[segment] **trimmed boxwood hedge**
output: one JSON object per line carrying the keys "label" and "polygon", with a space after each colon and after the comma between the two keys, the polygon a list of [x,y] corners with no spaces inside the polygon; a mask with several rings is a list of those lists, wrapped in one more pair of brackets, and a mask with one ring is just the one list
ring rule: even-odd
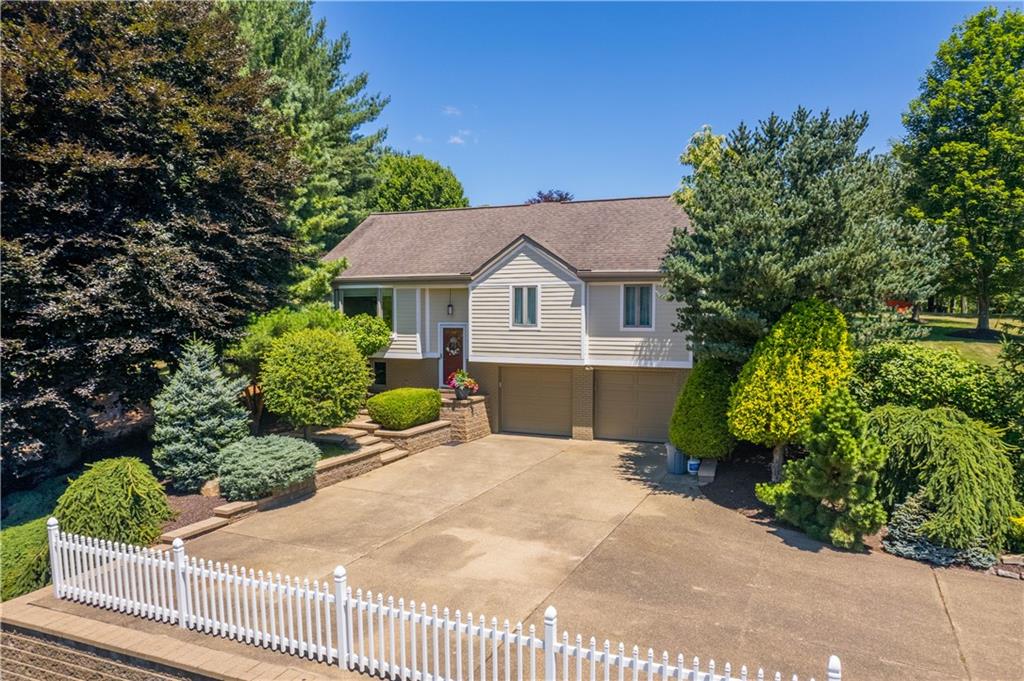
{"label": "trimmed boxwood hedge", "polygon": [[440,394],[436,389],[422,388],[398,388],[378,394],[367,401],[367,409],[372,420],[389,430],[402,430],[437,420],[440,414],[441,400]]}
{"label": "trimmed boxwood hedge", "polygon": [[263,437],[248,437],[225,448],[221,452],[218,469],[221,494],[230,501],[253,500],[268,496],[275,490],[283,489],[308,479],[315,475],[317,462],[320,458],[320,450],[310,442],[290,437],[271,435]]}

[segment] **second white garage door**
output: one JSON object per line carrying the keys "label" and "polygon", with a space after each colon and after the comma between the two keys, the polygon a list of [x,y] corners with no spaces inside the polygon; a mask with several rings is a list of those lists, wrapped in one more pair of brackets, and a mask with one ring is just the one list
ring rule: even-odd
{"label": "second white garage door", "polygon": [[678,370],[622,370],[598,369],[595,373],[595,395],[594,436],[600,438],[633,441],[663,442],[667,440],[668,428],[676,397],[682,382],[683,372]]}
{"label": "second white garage door", "polygon": [[570,436],[572,432],[571,418],[572,408],[571,369],[547,367],[501,366],[500,371],[500,398],[501,430],[509,432],[550,435]]}

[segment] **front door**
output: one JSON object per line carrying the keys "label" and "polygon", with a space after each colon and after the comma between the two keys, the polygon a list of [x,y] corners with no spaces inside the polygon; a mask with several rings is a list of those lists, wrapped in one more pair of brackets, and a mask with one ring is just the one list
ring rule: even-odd
{"label": "front door", "polygon": [[451,373],[464,368],[464,327],[442,327],[442,346],[441,351],[442,373],[442,383],[446,384]]}

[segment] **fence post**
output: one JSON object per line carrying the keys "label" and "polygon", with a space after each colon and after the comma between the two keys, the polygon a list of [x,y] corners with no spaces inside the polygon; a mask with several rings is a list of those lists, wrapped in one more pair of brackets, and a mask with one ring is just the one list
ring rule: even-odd
{"label": "fence post", "polygon": [[179,537],[174,539],[172,546],[177,599],[178,603],[178,623],[181,628],[188,628],[189,613],[188,604],[188,594],[189,582],[186,578],[186,560],[183,540]]}
{"label": "fence post", "polygon": [[553,605],[549,605],[544,614],[544,675],[545,681],[555,681],[556,675],[555,648],[557,637],[557,611]]}
{"label": "fence post", "polygon": [[62,572],[57,544],[59,539],[59,524],[56,518],[51,516],[47,522],[47,526],[48,546],[54,596],[61,599],[62,583]]}
{"label": "fence post", "polygon": [[831,655],[829,659],[827,675],[827,681],[841,681],[841,663],[839,657],[835,655]]}
{"label": "fence post", "polygon": [[336,636],[338,651],[338,663],[340,668],[349,669],[348,635],[347,637],[348,628],[352,625],[347,621],[347,608],[345,602],[347,587],[347,576],[346,569],[340,565],[334,569],[334,575]]}

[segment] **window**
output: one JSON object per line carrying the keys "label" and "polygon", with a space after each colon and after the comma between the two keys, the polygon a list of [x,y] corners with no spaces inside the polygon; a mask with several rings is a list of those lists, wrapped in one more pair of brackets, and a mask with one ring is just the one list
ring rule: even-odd
{"label": "window", "polygon": [[385,361],[375,361],[373,364],[374,385],[385,386],[387,385],[387,366]]}
{"label": "window", "polygon": [[354,316],[360,314],[368,314],[372,316],[379,317],[386,321],[393,332],[394,289],[388,288],[368,287],[364,288],[340,288],[334,290],[334,305],[347,316]]}
{"label": "window", "polygon": [[513,301],[512,322],[512,326],[529,327],[533,327],[537,326],[538,312],[538,307],[537,303],[538,297],[538,288],[535,286],[526,286],[524,287],[513,287],[512,292]]}
{"label": "window", "polygon": [[651,328],[653,315],[652,307],[653,295],[653,285],[623,285],[623,324],[623,328]]}

